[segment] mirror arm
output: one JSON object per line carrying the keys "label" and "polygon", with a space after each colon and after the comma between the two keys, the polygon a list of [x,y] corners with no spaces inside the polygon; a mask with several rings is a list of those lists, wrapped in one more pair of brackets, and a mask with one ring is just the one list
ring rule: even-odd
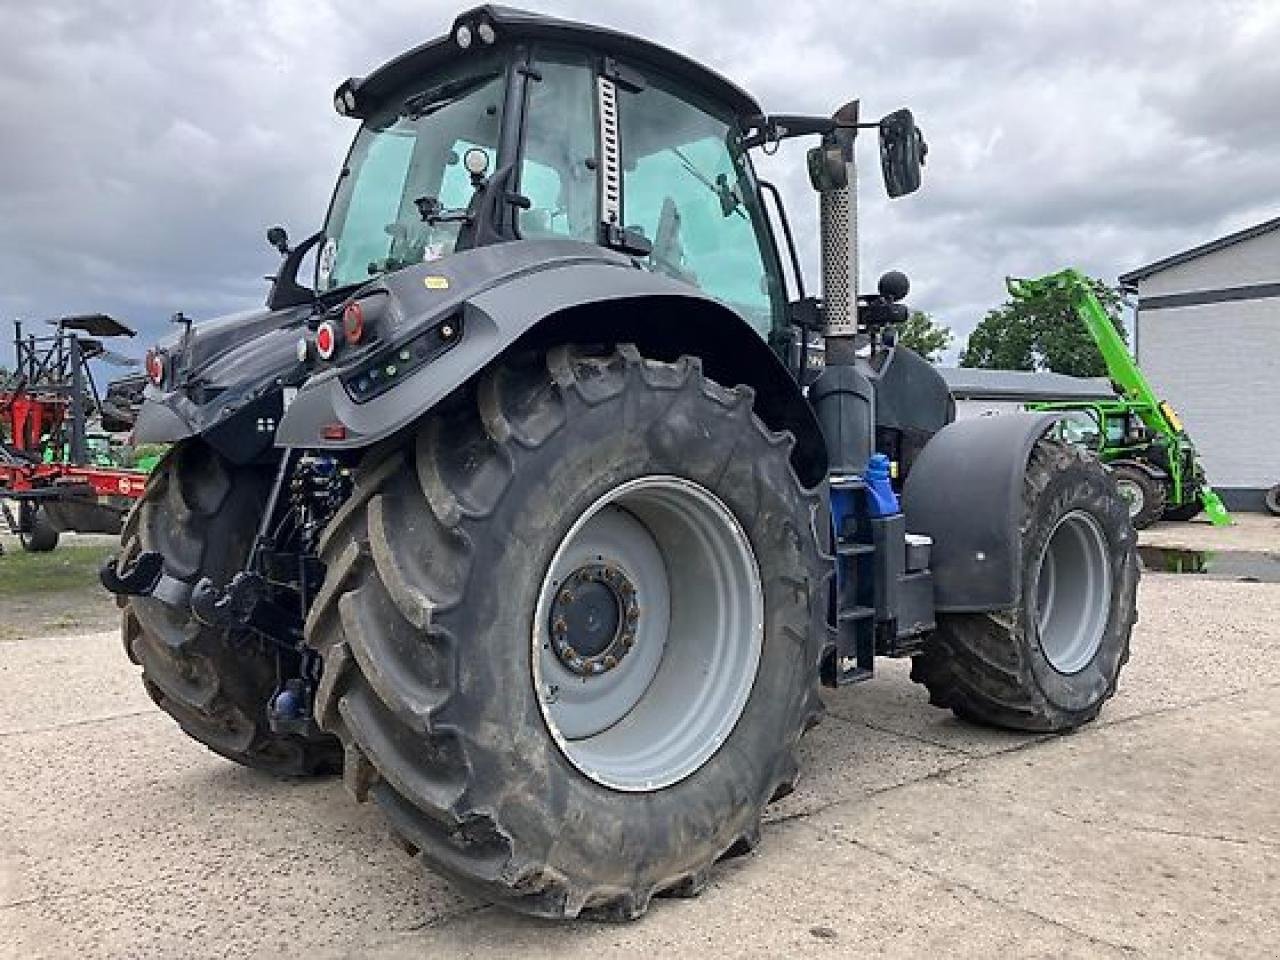
{"label": "mirror arm", "polygon": [[741,140],[742,149],[749,149],[767,144],[775,144],[783,140],[802,136],[831,134],[838,130],[879,128],[880,121],[847,123],[828,116],[788,115],[758,115],[747,119],[744,128],[750,132]]}
{"label": "mirror arm", "polygon": [[320,231],[293,247],[285,257],[268,294],[266,305],[269,310],[278,310],[314,302],[315,294],[313,290],[302,286],[297,282],[297,274],[305,255],[323,239],[324,233]]}

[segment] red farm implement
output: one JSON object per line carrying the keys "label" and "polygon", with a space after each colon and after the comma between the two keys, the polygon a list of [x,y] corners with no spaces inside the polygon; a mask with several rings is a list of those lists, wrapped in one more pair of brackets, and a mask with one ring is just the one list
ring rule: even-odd
{"label": "red farm implement", "polygon": [[111,412],[103,406],[89,364],[92,359],[129,367],[137,363],[104,348],[103,338],[133,336],[133,331],[107,315],[95,314],[65,317],[52,322],[56,331],[45,335],[23,334],[21,321],[14,321],[15,370],[0,385],[0,504],[5,522],[27,551],[53,550],[61,531],[118,533],[127,508],[144,492],[146,473],[112,464],[87,431],[92,418],[112,426]]}

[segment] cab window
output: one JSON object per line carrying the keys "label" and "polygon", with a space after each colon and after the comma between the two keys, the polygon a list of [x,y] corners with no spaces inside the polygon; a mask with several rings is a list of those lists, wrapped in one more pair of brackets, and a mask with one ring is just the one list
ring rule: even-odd
{"label": "cab window", "polygon": [[1097,449],[1101,444],[1102,434],[1098,416],[1093,410],[1069,410],[1064,412],[1062,418],[1058,423],[1056,429],[1059,439],[1091,449]]}
{"label": "cab window", "polygon": [[644,236],[653,246],[647,262],[651,269],[697,286],[739,311],[761,334],[766,336],[785,306],[777,268],[769,269],[773,254],[751,169],[736,145],[736,128],[729,122],[685,100],[651,81],[639,92],[621,94],[619,107],[623,184],[623,215],[626,226]]}
{"label": "cab window", "polygon": [[594,112],[594,71],[586,56],[567,53],[546,52],[534,59],[536,79],[529,84],[519,191],[531,202],[518,221],[522,238],[560,236],[595,243],[598,233],[595,117]]}

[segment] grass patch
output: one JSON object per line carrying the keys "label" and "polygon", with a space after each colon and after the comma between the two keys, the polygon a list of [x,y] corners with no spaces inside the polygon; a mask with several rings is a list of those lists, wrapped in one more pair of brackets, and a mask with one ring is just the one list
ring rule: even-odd
{"label": "grass patch", "polygon": [[105,559],[115,548],[105,545],[61,545],[49,553],[28,553],[15,545],[0,556],[0,598],[16,598],[37,594],[75,591],[87,588],[99,590],[98,570]]}

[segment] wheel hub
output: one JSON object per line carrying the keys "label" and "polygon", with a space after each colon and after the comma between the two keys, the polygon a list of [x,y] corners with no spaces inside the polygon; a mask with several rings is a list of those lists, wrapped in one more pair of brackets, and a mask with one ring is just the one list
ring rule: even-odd
{"label": "wheel hub", "polygon": [[560,587],[551,605],[548,626],[552,649],[561,663],[574,673],[586,677],[599,675],[614,669],[634,644],[640,612],[634,585],[619,568],[594,562],[580,567],[568,576]]}
{"label": "wheel hub", "polygon": [[1130,481],[1120,479],[1118,486],[1121,496],[1126,502],[1130,518],[1134,517],[1141,511],[1145,504],[1145,498],[1141,489],[1138,485]]}
{"label": "wheel hub", "polygon": [[763,645],[764,610],[762,581],[751,543],[732,511],[714,494],[686,478],[651,474],[620,484],[602,495],[570,525],[547,568],[532,619],[532,682],[543,719],[562,754],[590,780],[614,790],[647,792],[662,789],[692,774],[720,749],[733,730],[752,692]]}

